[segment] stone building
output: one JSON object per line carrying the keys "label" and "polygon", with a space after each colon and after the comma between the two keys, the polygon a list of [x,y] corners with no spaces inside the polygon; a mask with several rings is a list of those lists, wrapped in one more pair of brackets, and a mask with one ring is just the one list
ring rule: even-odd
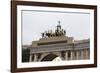
{"label": "stone building", "polygon": [[73,37],[66,36],[66,32],[65,30],[61,28],[60,22],[59,20],[59,24],[57,26],[56,30],[54,32],[50,31],[42,33],[42,37],[38,40],[36,41],[32,41],[32,44],[26,48],[30,50],[29,62],[36,62],[47,61],[51,61],[57,57],[61,58],[61,60],[68,60],[66,61],[75,60],[82,60],[89,59],[90,57],[90,41],[89,39],[77,40],[75,41]]}
{"label": "stone building", "polygon": [[30,54],[30,49],[27,47],[31,47],[28,45],[23,45],[22,48],[22,62],[29,62]]}

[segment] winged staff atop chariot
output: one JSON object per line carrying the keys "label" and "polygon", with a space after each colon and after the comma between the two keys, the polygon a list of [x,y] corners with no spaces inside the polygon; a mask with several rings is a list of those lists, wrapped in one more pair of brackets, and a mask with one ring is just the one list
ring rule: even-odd
{"label": "winged staff atop chariot", "polygon": [[65,36],[66,34],[66,32],[63,28],[62,30],[60,23],[62,22],[58,21],[58,25],[56,27],[55,31],[53,33],[52,30],[46,31],[43,33],[42,34],[42,38],[49,37],[54,37]]}

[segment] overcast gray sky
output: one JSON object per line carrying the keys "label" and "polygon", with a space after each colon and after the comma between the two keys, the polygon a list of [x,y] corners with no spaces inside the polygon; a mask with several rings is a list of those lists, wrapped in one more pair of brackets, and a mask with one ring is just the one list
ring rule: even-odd
{"label": "overcast gray sky", "polygon": [[88,13],[82,13],[72,12],[74,13],[68,12],[56,12],[52,11],[54,12],[50,11],[52,12],[44,11],[29,11],[23,10],[22,13],[22,44],[32,44],[30,43],[34,40],[39,40],[37,39],[41,38],[41,33],[45,31],[53,29],[52,30],[54,31],[57,25],[59,20],[61,21],[61,24],[62,28],[66,30],[66,36],[73,37],[74,37],[75,40],[86,39],[88,39],[90,36],[90,14]]}

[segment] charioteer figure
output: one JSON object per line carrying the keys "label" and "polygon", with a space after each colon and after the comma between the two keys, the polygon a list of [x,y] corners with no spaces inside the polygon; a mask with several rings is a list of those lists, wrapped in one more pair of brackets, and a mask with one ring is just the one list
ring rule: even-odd
{"label": "charioteer figure", "polygon": [[45,36],[50,38],[51,37],[52,37],[65,36],[66,34],[66,32],[63,28],[62,30],[60,23],[62,22],[58,21],[58,24],[56,29],[54,33],[51,31],[53,30],[51,30],[47,32],[42,33],[42,38],[46,37]]}

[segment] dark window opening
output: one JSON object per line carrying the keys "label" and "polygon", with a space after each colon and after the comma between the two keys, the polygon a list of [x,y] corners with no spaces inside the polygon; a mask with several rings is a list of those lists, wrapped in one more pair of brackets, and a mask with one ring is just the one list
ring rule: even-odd
{"label": "dark window opening", "polygon": [[74,55],[76,58],[76,51],[74,51]]}
{"label": "dark window opening", "polygon": [[71,56],[71,52],[69,50],[68,52],[68,58],[72,57]]}
{"label": "dark window opening", "polygon": [[32,56],[32,61],[34,61],[34,53]]}

